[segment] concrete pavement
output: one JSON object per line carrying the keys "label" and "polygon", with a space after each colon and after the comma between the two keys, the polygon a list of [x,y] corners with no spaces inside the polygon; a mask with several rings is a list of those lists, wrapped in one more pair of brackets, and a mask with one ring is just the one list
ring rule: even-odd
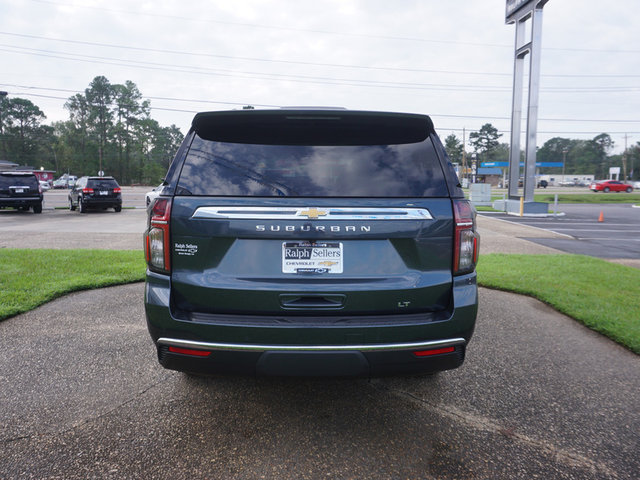
{"label": "concrete pavement", "polygon": [[566,238],[565,236],[552,232],[505,221],[485,215],[477,215],[477,221],[478,231],[480,235],[480,255],[490,253],[544,254],[559,254],[564,252],[526,240],[525,238]]}
{"label": "concrete pavement", "polygon": [[[480,307],[476,330],[463,367],[431,377],[364,380],[292,380],[237,378],[194,378],[160,368],[145,326],[141,283],[68,295],[35,310],[0,323],[0,479],[27,478],[186,478],[291,479],[344,478],[489,479],[635,479],[640,468],[640,358],[534,299],[480,288]],[[523,239],[550,233],[485,217],[478,217],[482,253],[561,253]],[[99,232],[86,232],[76,238],[92,243]],[[100,233],[106,243],[119,234]]]}
{"label": "concrete pavement", "polygon": [[431,377],[364,380],[336,380],[224,378],[194,378],[160,368],[145,327],[141,283],[69,295],[28,313],[0,323],[0,479],[21,478],[149,478],[316,479],[320,478],[513,479],[634,479],[640,468],[639,445],[640,357],[530,298],[483,289],[476,332],[463,367]]}

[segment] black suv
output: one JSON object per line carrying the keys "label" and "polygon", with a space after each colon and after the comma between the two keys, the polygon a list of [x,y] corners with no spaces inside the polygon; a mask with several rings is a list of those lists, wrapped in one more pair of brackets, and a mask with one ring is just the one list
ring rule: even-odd
{"label": "black suv", "polygon": [[78,179],[68,195],[69,209],[73,212],[77,207],[80,213],[84,213],[90,208],[102,208],[100,209],[112,208],[117,212],[121,212],[122,206],[121,188],[113,177],[100,177],[86,176]]}
{"label": "black suv", "polygon": [[475,268],[479,249],[474,210],[464,196],[455,173],[429,117],[423,115],[337,110],[307,110],[287,109],[199,113],[169,169],[160,195],[151,203],[145,236],[146,274],[145,304],[147,324],[163,367],[194,373],[315,376],[370,376],[425,373],[460,367],[475,325],[478,301]]}
{"label": "black suv", "polygon": [[32,207],[34,213],[42,213],[42,208],[43,196],[38,179],[35,174],[24,172],[0,172],[0,208],[9,207],[15,208],[21,210],[27,210]]}

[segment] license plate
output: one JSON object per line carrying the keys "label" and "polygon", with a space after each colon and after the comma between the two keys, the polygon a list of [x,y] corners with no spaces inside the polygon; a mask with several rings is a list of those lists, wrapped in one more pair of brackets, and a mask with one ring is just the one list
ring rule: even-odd
{"label": "license plate", "polygon": [[324,273],[337,274],[343,273],[343,243],[331,243],[319,242],[315,243],[307,242],[284,242],[282,245],[282,273],[311,274],[322,274]]}
{"label": "license plate", "polygon": [[20,188],[16,188],[15,191],[15,193],[24,193],[24,189]]}
{"label": "license plate", "polygon": [[99,195],[108,195],[109,192],[107,191],[99,191]]}

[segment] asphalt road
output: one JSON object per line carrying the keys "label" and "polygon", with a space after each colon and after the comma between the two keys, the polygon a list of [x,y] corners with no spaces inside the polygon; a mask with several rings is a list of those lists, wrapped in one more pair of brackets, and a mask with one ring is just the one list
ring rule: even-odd
{"label": "asphalt road", "polygon": [[[145,205],[145,193],[149,191],[154,187],[142,186],[133,187],[129,186],[121,186],[122,190],[123,208],[143,208]],[[50,189],[44,193],[44,204],[45,208],[55,208],[68,206],[68,190],[64,189]]]}
{"label": "asphalt road", "polygon": [[[640,468],[640,357],[530,298],[481,288],[478,324],[463,367],[433,377],[363,380],[293,380],[237,378],[194,378],[160,368],[146,328],[142,300],[142,283],[69,295],[28,313],[0,323],[0,479],[27,478],[287,478],[562,479],[635,479]],[[137,249],[144,224],[144,208],[84,215],[55,210],[35,214],[0,215],[0,243],[38,222],[59,223],[63,231],[40,232],[48,247],[52,238],[73,239],[78,245],[95,246],[96,237],[111,243],[126,234],[137,238]],[[483,251],[558,252],[526,238],[556,238],[555,233],[487,218],[479,218]]]}
{"label": "asphalt road", "polygon": [[538,217],[521,217],[510,215],[494,215],[497,218],[551,231],[560,234],[551,238],[521,237],[545,246],[566,252],[580,254],[609,259],[640,259],[640,208],[634,208],[632,204],[563,204],[558,207],[562,214],[558,216]]}
{"label": "asphalt road", "polygon": [[60,208],[68,205],[66,190],[50,190],[44,194],[44,208],[42,214],[35,214],[31,211],[22,212],[11,209],[0,209],[0,248],[82,248],[105,249],[142,249],[142,235],[146,227],[145,193],[151,188],[143,187],[123,187],[123,210],[116,214],[113,209],[91,211],[85,214]]}

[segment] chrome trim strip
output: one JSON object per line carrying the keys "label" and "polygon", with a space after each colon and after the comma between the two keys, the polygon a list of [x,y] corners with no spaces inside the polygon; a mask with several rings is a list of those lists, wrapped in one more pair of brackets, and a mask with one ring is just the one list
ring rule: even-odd
{"label": "chrome trim strip", "polygon": [[384,351],[416,349],[423,349],[442,348],[459,345],[464,345],[466,342],[464,338],[455,338],[444,340],[394,344],[335,345],[270,345],[236,344],[205,342],[168,338],[161,337],[157,340],[157,344],[161,345],[208,350],[245,351],[259,352],[270,351],[298,352],[303,351]]}
{"label": "chrome trim strip", "polygon": [[387,208],[383,207],[377,208],[368,207],[352,208],[327,207],[323,208],[313,207],[250,207],[224,206],[203,206],[196,209],[191,218],[210,219],[240,219],[263,220],[382,220],[430,220],[434,218],[426,208]]}

